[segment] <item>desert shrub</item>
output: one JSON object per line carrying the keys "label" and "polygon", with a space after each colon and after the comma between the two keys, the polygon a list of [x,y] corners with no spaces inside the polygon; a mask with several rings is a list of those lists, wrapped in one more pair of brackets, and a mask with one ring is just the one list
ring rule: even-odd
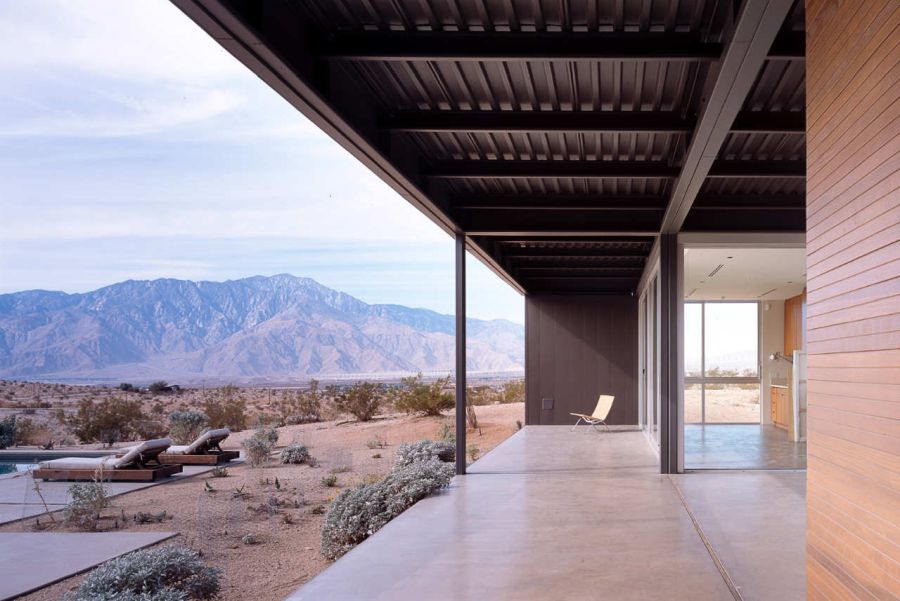
{"label": "desert shrub", "polygon": [[330,506],[321,535],[321,552],[326,558],[336,559],[373,534],[395,517],[419,500],[448,485],[454,474],[453,466],[437,461],[424,461],[396,469],[379,481],[343,491]]}
{"label": "desert shrub", "polygon": [[285,398],[278,402],[277,407],[283,423],[288,424],[299,424],[321,421],[323,393],[319,389],[319,382],[314,379],[309,382],[309,389],[292,393],[288,392]]}
{"label": "desert shrub", "polygon": [[80,401],[76,413],[72,415],[60,414],[65,423],[82,443],[99,442],[108,445],[135,437],[137,424],[146,419],[141,409],[140,401],[131,401],[114,398],[107,398],[98,403],[89,398]]}
{"label": "desert shrub", "polygon": [[118,388],[122,391],[127,392],[135,391],[136,390],[133,384],[124,382],[119,384]]}
{"label": "desert shrub", "polygon": [[396,452],[394,465],[395,469],[410,465],[419,462],[430,461],[434,460],[442,462],[455,462],[455,444],[445,441],[434,441],[425,439],[412,443],[402,443],[398,448]]}
{"label": "desert shrub", "polygon": [[147,418],[139,420],[134,423],[134,430],[137,438],[144,440],[156,439],[165,437],[168,433],[168,429],[164,423],[156,419]]}
{"label": "desert shrub", "polygon": [[481,386],[467,387],[466,392],[467,405],[488,405],[499,401],[499,395],[493,387],[488,385],[479,385]]}
{"label": "desert shrub", "polygon": [[209,417],[204,413],[193,411],[174,411],[169,416],[169,434],[175,443],[180,444],[188,444],[194,441],[203,431],[209,425]]}
{"label": "desert shrub", "polygon": [[273,448],[279,437],[278,431],[274,428],[268,427],[260,427],[243,444],[246,451],[247,461],[251,466],[256,467],[263,465],[267,463]]}
{"label": "desert shrub", "polygon": [[18,417],[16,420],[16,430],[15,434],[16,438],[15,445],[29,445],[44,444],[52,439],[52,432],[47,426],[35,423],[32,419]]}
{"label": "desert shrub", "polygon": [[455,428],[446,422],[443,422],[438,432],[438,439],[445,442],[454,443],[456,439],[455,434]]}
{"label": "desert shrub", "polygon": [[226,385],[218,390],[217,394],[213,397],[207,398],[204,402],[204,413],[209,417],[209,428],[220,428],[227,427],[233,431],[240,431],[246,429],[246,401],[238,395],[238,389],[232,385]]}
{"label": "desert shrub", "polygon": [[6,448],[15,444],[17,437],[17,430],[16,417],[13,415],[1,420],[0,421],[0,449]]}
{"label": "desert shrub", "polygon": [[506,403],[516,403],[525,401],[525,381],[522,379],[507,382],[504,384],[501,397],[501,402]]}
{"label": "desert shrub", "polygon": [[480,449],[477,445],[473,443],[469,443],[466,448],[466,453],[471,461],[474,462],[478,457],[480,453]]}
{"label": "desert shrub", "polygon": [[165,393],[170,391],[170,387],[168,382],[160,380],[161,381],[156,381],[150,384],[148,387],[149,392],[153,394],[160,394]]}
{"label": "desert shrub", "polygon": [[83,530],[95,530],[100,520],[102,511],[110,504],[106,489],[101,482],[85,482],[73,484],[68,488],[70,500],[65,509],[64,516],[66,523],[73,525]]}
{"label": "desert shrub", "polygon": [[363,422],[371,420],[378,412],[384,400],[384,387],[370,382],[359,382],[337,394],[334,400],[334,404],[339,411],[353,415],[358,420]]}
{"label": "desert shrub", "polygon": [[292,444],[281,451],[280,460],[282,464],[301,464],[309,460],[310,454],[307,448],[301,444]]}
{"label": "desert shrub", "polygon": [[332,487],[336,486],[337,482],[337,475],[331,474],[321,478],[321,484],[325,487]]}
{"label": "desert shrub", "polygon": [[368,440],[366,443],[367,448],[372,450],[377,449],[382,449],[386,447],[387,443],[385,439],[378,435],[377,435],[372,439]]}
{"label": "desert shrub", "polygon": [[220,588],[219,580],[222,570],[206,566],[195,551],[179,545],[170,545],[161,547],[136,551],[106,562],[91,572],[66,601],[183,601],[217,598]]}
{"label": "desert shrub", "polygon": [[415,413],[428,416],[435,416],[440,415],[442,411],[451,408],[455,405],[454,395],[444,390],[450,383],[450,377],[442,378],[428,384],[422,381],[423,375],[420,373],[413,377],[403,378],[395,402],[396,408],[409,414]]}

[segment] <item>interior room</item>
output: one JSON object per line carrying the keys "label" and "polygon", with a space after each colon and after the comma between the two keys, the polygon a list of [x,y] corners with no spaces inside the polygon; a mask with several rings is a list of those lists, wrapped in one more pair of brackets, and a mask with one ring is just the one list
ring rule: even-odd
{"label": "interior room", "polygon": [[684,469],[802,469],[806,467],[805,314],[805,248],[711,248],[684,248]]}

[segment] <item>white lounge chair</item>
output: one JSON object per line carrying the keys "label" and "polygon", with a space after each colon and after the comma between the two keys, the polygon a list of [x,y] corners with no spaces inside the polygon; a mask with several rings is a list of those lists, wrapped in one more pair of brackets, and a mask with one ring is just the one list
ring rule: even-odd
{"label": "white lounge chair", "polygon": [[592,414],[588,415],[579,413],[570,413],[571,416],[579,417],[572,429],[573,432],[582,422],[597,431],[597,425],[603,424],[608,431],[609,427],[606,421],[613,405],[615,397],[612,395],[600,395],[596,406]]}
{"label": "white lounge chair", "polygon": [[103,457],[86,458],[70,457],[41,462],[33,472],[33,477],[48,480],[74,480],[78,481],[93,480],[116,481],[153,481],[160,477],[169,476],[182,471],[182,465],[167,465],[160,463],[160,455],[170,447],[171,440],[166,438],[149,440],[130,448],[121,456],[110,455]]}
{"label": "white lounge chair", "polygon": [[189,445],[171,445],[159,459],[164,463],[169,463],[187,465],[215,465],[239,458],[239,451],[223,451],[219,445],[230,435],[230,430],[226,428],[220,428],[206,431]]}

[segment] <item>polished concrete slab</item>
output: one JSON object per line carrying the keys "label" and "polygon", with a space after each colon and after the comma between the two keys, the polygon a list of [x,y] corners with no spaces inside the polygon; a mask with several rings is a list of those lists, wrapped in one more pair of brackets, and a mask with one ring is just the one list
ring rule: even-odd
{"label": "polished concrete slab", "polygon": [[698,533],[671,479],[658,473],[658,461],[640,432],[573,433],[566,427],[526,427],[475,463],[466,477],[455,479],[450,489],[417,504],[289,597],[293,601],[366,599],[391,601],[428,599],[481,600],[606,599],[620,601],[679,600],[730,601],[734,598]]}
{"label": "polished concrete slab", "polygon": [[771,425],[735,424],[686,424],[684,435],[684,469],[806,469],[806,442],[796,443],[789,440],[786,431]]}
{"label": "polished concrete slab", "polygon": [[[44,514],[46,510],[55,511],[63,508],[69,501],[69,488],[72,482],[56,481],[34,481],[30,472],[18,472],[0,477],[0,524]],[[211,471],[216,466],[184,466],[183,472],[154,482],[109,482],[105,484],[109,496],[116,496],[133,491],[163,484]],[[242,458],[233,463],[243,462]]]}
{"label": "polished concrete slab", "polygon": [[143,533],[0,533],[0,601],[12,599],[85,571],[115,557],[163,541],[176,535],[171,532],[147,532]]}
{"label": "polished concrete slab", "polygon": [[715,471],[672,476],[700,526],[700,530],[709,542],[744,601],[803,601],[806,597],[805,556],[805,535],[806,513],[805,493],[806,473],[802,471],[769,471],[731,472]]}

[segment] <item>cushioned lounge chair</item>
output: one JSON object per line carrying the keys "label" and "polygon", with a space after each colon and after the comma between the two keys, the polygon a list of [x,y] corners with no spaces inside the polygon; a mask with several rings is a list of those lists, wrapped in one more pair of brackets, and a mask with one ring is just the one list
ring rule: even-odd
{"label": "cushioned lounge chair", "polygon": [[239,457],[239,451],[226,451],[221,449],[220,445],[230,434],[230,430],[226,427],[205,432],[189,445],[171,445],[159,459],[164,463],[187,465],[216,465],[230,461]]}
{"label": "cushioned lounge chair", "polygon": [[598,431],[597,426],[603,424],[608,432],[609,428],[605,421],[608,417],[615,398],[613,395],[600,395],[596,406],[592,414],[588,415],[579,413],[570,413],[571,416],[579,417],[572,429],[574,431],[579,424],[583,423]]}
{"label": "cushioned lounge chair", "polygon": [[33,472],[33,477],[45,480],[60,480],[83,481],[97,480],[108,481],[153,481],[182,471],[182,465],[167,465],[160,462],[160,455],[170,447],[172,441],[167,438],[151,440],[130,448],[120,457],[113,455],[104,457],[88,458],[69,457],[41,462]]}

